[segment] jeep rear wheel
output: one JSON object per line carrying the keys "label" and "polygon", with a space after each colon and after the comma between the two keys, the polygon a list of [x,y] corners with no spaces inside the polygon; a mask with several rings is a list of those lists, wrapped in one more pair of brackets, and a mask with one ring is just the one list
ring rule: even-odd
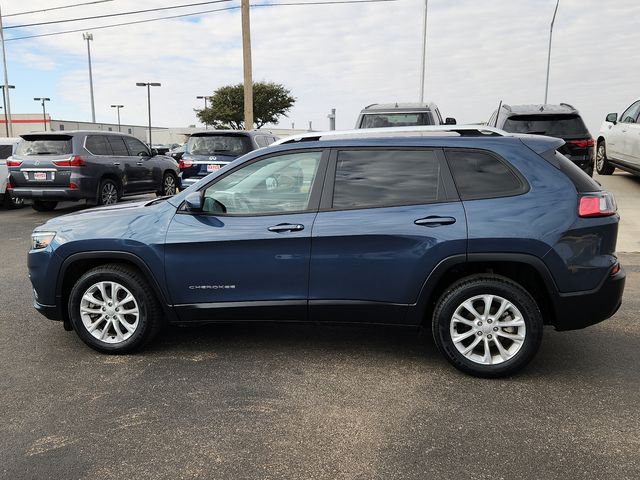
{"label": "jeep rear wheel", "polygon": [[498,377],[510,375],[521,369],[533,358],[541,343],[543,328],[542,316],[534,299],[519,285],[506,278],[495,275],[478,275],[463,279],[453,284],[438,300],[434,314],[432,327],[435,343],[450,363],[463,372],[480,377]]}

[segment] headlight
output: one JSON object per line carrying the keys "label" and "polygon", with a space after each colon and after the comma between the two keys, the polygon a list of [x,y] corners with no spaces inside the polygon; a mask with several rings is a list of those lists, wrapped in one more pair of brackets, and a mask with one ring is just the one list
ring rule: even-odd
{"label": "headlight", "polygon": [[47,247],[51,242],[54,238],[57,232],[42,232],[36,232],[32,233],[31,238],[32,239],[31,248],[35,250],[39,249],[43,249]]}

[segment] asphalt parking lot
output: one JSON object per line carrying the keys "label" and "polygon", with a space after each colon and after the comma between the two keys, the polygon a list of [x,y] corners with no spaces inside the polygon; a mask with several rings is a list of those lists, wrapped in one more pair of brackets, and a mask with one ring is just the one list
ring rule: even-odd
{"label": "asphalt parking lot", "polygon": [[597,179],[616,194],[622,218],[618,249],[628,275],[623,307],[611,320],[581,331],[559,333],[547,329],[540,352],[528,368],[512,379],[480,380],[458,373],[440,357],[430,337],[419,338],[414,331],[389,328],[308,326],[210,326],[195,328],[169,328],[143,353],[126,356],[104,356],[89,349],[71,332],[65,332],[59,323],[48,321],[33,310],[25,260],[31,229],[49,217],[80,208],[67,203],[48,215],[30,210],[0,211],[0,347],[0,478],[130,478],[319,479],[532,478],[640,479],[640,320],[640,252],[640,180],[620,173]]}

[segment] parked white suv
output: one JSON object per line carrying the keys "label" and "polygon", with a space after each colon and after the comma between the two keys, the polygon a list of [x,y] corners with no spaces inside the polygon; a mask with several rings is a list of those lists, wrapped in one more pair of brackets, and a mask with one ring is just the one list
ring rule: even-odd
{"label": "parked white suv", "polygon": [[0,205],[3,205],[8,208],[14,208],[24,206],[24,199],[12,197],[6,190],[8,175],[8,168],[6,164],[6,160],[12,153],[16,144],[19,142],[20,138],[0,138]]}
{"label": "parked white suv", "polygon": [[607,115],[605,120],[601,126],[597,141],[596,162],[596,170],[600,175],[611,175],[616,167],[640,176],[640,100],[637,100],[628,107],[618,119],[618,113],[611,113]]}

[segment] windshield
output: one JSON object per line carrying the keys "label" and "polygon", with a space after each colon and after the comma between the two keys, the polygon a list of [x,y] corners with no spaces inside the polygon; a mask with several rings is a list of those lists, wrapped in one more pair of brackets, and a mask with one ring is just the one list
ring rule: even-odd
{"label": "windshield", "polygon": [[187,145],[186,151],[194,155],[204,155],[221,154],[235,156],[239,156],[251,150],[248,138],[244,136],[224,135],[210,135],[206,136],[193,136],[189,138]]}
{"label": "windshield", "polygon": [[506,120],[503,129],[508,132],[515,133],[524,133],[544,135],[559,137],[585,137],[590,135],[582,119],[579,115],[523,115],[510,117]]}
{"label": "windshield", "polygon": [[391,113],[369,114],[364,114],[360,128],[370,128],[393,127],[410,126],[433,125],[434,123],[430,114],[430,113],[417,113]]}
{"label": "windshield", "polygon": [[58,139],[50,137],[45,139],[22,140],[18,145],[16,149],[16,155],[66,155],[72,153],[72,143],[70,139],[62,138]]}

